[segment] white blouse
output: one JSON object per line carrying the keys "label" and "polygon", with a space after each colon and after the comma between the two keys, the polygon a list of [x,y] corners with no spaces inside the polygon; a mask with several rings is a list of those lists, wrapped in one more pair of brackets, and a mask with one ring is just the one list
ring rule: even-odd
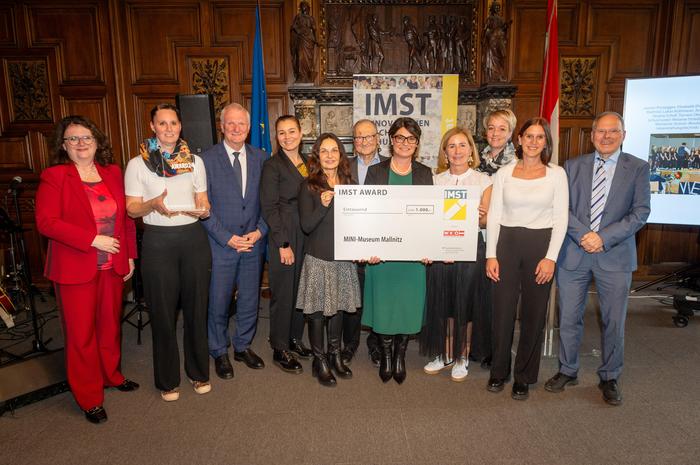
{"label": "white blouse", "polygon": [[553,228],[548,249],[545,258],[556,261],[567,230],[568,222],[569,197],[567,176],[563,168],[551,164],[547,166],[545,176],[537,179],[524,179],[512,177],[516,163],[500,168],[494,175],[494,184],[488,216],[486,258],[497,258],[496,251],[501,226],[514,227],[522,227],[530,229],[542,229]]}

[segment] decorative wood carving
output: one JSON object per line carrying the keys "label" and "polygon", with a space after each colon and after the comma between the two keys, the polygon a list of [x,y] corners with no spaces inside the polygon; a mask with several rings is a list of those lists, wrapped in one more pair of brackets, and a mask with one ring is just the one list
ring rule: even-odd
{"label": "decorative wood carving", "polygon": [[314,19],[310,14],[310,6],[307,1],[302,0],[299,6],[299,10],[292,23],[290,31],[290,49],[293,71],[296,82],[301,83],[308,83],[313,82],[316,74],[315,69],[315,49],[318,44],[316,32],[316,24]]}
{"label": "decorative wood carving", "polygon": [[476,84],[477,1],[473,0],[414,0],[410,2],[395,0],[324,0],[321,5],[321,71],[323,81],[330,84],[348,84],[354,73],[459,73],[464,84]]}
{"label": "decorative wood carving", "polygon": [[36,60],[16,61],[7,61],[7,68],[10,84],[10,89],[12,105],[13,122],[30,122],[53,121],[53,116],[50,101],[50,93],[46,60]]}
{"label": "decorative wood carving", "polygon": [[214,98],[215,114],[218,115],[225,105],[230,102],[229,85],[230,80],[228,60],[224,57],[205,57],[203,58],[191,58],[190,61],[191,70],[190,74],[191,78],[191,86],[194,93],[201,94],[212,94]]}
{"label": "decorative wood carving", "polygon": [[585,117],[593,117],[595,113],[595,90],[597,78],[598,60],[596,57],[562,57],[560,63],[561,94],[560,95],[560,116]]}
{"label": "decorative wood carving", "polygon": [[497,0],[493,0],[489,9],[489,15],[486,19],[484,27],[483,42],[483,64],[484,78],[485,82],[505,82],[507,79],[506,67],[507,51],[507,33],[512,21],[505,21],[501,14],[501,3]]}

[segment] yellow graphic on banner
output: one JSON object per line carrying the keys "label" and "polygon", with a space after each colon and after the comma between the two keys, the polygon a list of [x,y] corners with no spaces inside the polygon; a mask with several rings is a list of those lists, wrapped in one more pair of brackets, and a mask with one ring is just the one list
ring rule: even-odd
{"label": "yellow graphic on banner", "polygon": [[443,206],[444,219],[447,220],[460,221],[458,220],[465,221],[466,219],[466,199],[444,199]]}

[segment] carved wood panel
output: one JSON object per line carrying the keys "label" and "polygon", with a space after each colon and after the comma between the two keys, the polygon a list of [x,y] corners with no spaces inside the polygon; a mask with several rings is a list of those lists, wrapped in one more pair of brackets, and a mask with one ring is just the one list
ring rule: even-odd
{"label": "carved wood panel", "polygon": [[16,137],[8,137],[0,138],[0,170],[32,171],[32,162],[30,154],[30,147],[28,137]]}

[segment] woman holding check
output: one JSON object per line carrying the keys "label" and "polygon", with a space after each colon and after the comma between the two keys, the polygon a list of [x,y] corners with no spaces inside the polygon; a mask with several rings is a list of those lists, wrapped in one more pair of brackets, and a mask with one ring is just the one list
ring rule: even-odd
{"label": "woman holding check", "polygon": [[[381,337],[381,354],[379,375],[383,382],[388,382],[392,377],[399,385],[406,379],[405,356],[410,334],[416,334],[421,330],[425,305],[426,282],[424,265],[419,262],[388,262],[380,263],[380,258],[372,256],[366,269],[362,324],[370,327]],[[433,185],[432,172],[428,167],[416,161],[421,133],[420,127],[413,118],[401,117],[394,121],[389,130],[391,158],[369,168],[364,185]]]}

